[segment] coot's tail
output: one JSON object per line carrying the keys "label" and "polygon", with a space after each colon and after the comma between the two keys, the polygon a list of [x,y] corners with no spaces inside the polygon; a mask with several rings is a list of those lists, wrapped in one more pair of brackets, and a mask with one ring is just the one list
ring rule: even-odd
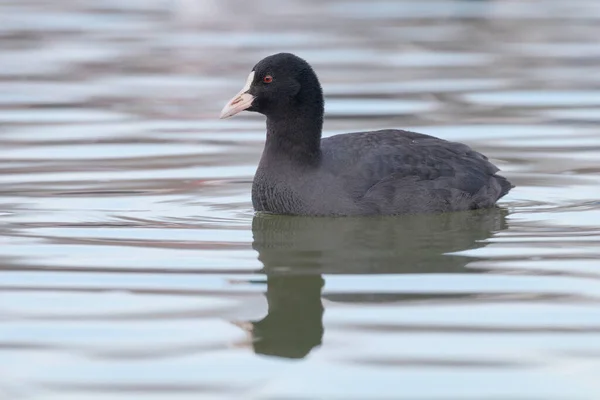
{"label": "coot's tail", "polygon": [[497,175],[493,175],[498,183],[501,187],[501,191],[499,197],[498,195],[498,199],[504,196],[509,193],[510,190],[516,186],[514,185],[505,178],[501,176]]}

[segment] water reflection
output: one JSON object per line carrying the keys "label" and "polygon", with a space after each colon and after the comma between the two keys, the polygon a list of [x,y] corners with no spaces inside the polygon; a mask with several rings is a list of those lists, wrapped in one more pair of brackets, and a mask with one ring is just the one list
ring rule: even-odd
{"label": "water reflection", "polygon": [[258,354],[268,355],[287,358],[303,358],[309,354],[311,350],[321,344],[324,331],[323,322],[324,308],[321,301],[321,291],[324,281],[321,275],[310,275],[280,276],[267,274],[267,289],[266,296],[268,303],[268,314],[260,320],[250,322],[248,328],[252,338],[253,350]]}
{"label": "water reflection", "polygon": [[[255,216],[252,224],[253,246],[264,266],[262,270],[267,279],[268,315],[261,320],[249,323],[255,353],[300,359],[321,343],[324,330],[322,321],[324,310],[321,298],[325,281],[322,275],[337,274],[416,274],[439,273],[477,273],[483,270],[471,270],[466,266],[474,258],[447,254],[454,252],[482,247],[493,234],[507,228],[507,210],[501,208],[434,215],[416,215],[392,217],[320,218],[292,217],[263,214]],[[408,300],[415,298],[448,296],[432,293],[414,295],[397,293],[351,294],[327,296],[330,300],[346,302],[387,302]]]}

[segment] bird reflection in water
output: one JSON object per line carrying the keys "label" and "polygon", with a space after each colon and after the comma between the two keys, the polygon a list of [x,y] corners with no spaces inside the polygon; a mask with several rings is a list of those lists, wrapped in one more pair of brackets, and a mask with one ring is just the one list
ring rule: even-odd
{"label": "bird reflection in water", "polygon": [[251,336],[254,351],[259,354],[289,358],[303,358],[314,348],[321,345],[324,332],[323,321],[324,309],[321,298],[342,302],[395,302],[427,298],[466,297],[469,293],[446,295],[431,293],[409,294],[402,293],[346,294],[321,295],[324,282],[323,275],[462,273],[479,273],[482,269],[471,269],[466,266],[475,258],[447,254],[482,247],[493,234],[507,228],[506,220],[507,210],[500,208],[468,212],[380,217],[321,218],[283,216],[263,214],[253,218],[253,247],[258,253],[267,282],[268,313],[263,319],[243,324]]}

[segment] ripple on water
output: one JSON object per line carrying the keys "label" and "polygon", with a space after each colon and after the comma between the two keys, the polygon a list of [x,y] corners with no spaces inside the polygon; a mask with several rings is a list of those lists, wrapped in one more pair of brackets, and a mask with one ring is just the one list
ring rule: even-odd
{"label": "ripple on water", "polygon": [[356,82],[340,84],[323,84],[324,93],[329,96],[335,95],[340,96],[365,95],[366,94],[374,96],[379,95],[401,95],[407,93],[415,94],[449,92],[467,92],[481,90],[499,89],[508,86],[508,80],[486,78],[488,79],[439,79],[415,80],[400,82],[395,81],[381,82]]}
{"label": "ripple on water", "polygon": [[596,106],[600,105],[600,92],[588,90],[586,91],[559,91],[542,90],[538,91],[513,91],[472,93],[463,95],[466,100],[475,104],[504,106],[521,107],[541,107],[572,106]]}
{"label": "ripple on water", "polygon": [[12,82],[2,82],[3,91],[0,94],[0,105],[11,106],[29,106],[39,104],[49,105],[58,104],[68,104],[81,103],[93,94],[94,90],[90,87],[89,83],[65,83],[16,81]]}
{"label": "ripple on water", "polygon": [[551,1],[543,10],[532,3],[516,2],[500,3],[476,2],[450,2],[441,0],[429,1],[425,3],[408,1],[399,1],[381,0],[379,1],[359,1],[350,3],[340,2],[333,3],[330,7],[335,13],[348,17],[360,19],[393,19],[397,20],[410,19],[481,18],[492,18],[501,20],[505,18],[510,20],[533,19],[551,19],[558,15],[564,18],[580,19],[583,12],[589,19],[600,19],[600,10],[596,7],[591,7],[586,2],[582,7],[584,11],[573,7],[566,7],[563,2]]}
{"label": "ripple on water", "polygon": [[[595,281],[581,278],[559,279],[552,277],[526,276],[504,276],[488,274],[471,274],[467,275],[438,273],[430,275],[391,275],[385,276],[379,275],[331,276],[327,277],[327,287],[324,294],[347,293],[400,293],[404,294],[417,293],[455,294],[468,293],[481,295],[504,294],[520,294],[528,296],[555,294],[553,295],[580,295],[600,299],[600,289]],[[548,256],[564,254],[582,253],[586,256],[598,256],[599,252],[587,246],[579,249],[524,248],[519,251],[513,248],[513,253],[523,257],[538,256]],[[492,255],[492,250],[488,249],[483,253],[488,258],[501,257],[506,256],[506,251],[496,247],[497,253]],[[476,251],[452,252],[455,255],[465,255],[480,254]],[[447,316],[452,319],[452,313]]]}
{"label": "ripple on water", "polygon": [[[74,320],[103,321],[150,318],[155,319],[174,317],[178,313],[189,313],[204,314],[218,313],[237,305],[233,299],[211,296],[174,296],[170,295],[156,296],[148,294],[108,293],[102,297],[92,296],[86,293],[71,292],[60,295],[50,292],[3,292],[0,296],[3,306],[3,311],[6,316],[19,316],[24,320]],[[16,329],[6,330],[7,336],[3,336],[3,341],[22,341],[47,342],[48,336],[38,334],[43,325],[31,324],[31,331],[25,333]],[[75,340],[85,339],[85,336],[79,337]],[[109,336],[106,341],[115,340]],[[53,324],[46,321],[46,325]],[[24,334],[29,336],[20,336]]]}
{"label": "ripple on water", "polygon": [[119,170],[109,170],[103,169],[73,172],[69,170],[62,172],[46,171],[33,174],[26,174],[0,175],[0,182],[7,183],[19,183],[34,182],[40,184],[44,182],[52,182],[56,184],[65,183],[77,183],[78,181],[99,182],[103,181],[116,183],[119,181],[129,182],[129,185],[134,185],[135,181],[148,181],[162,179],[170,179],[200,181],[209,179],[235,179],[252,177],[253,173],[252,168],[250,164],[242,165],[220,166],[210,167],[203,166],[181,167],[174,167],[162,169],[150,170],[128,170],[126,174]]}
{"label": "ripple on water", "polygon": [[[99,13],[44,10],[44,12],[32,12],[26,8],[19,9],[15,8],[6,13],[11,16],[8,18],[4,18],[0,26],[0,30],[11,32],[24,30],[44,33],[53,32],[108,32],[116,30],[122,33],[124,32],[151,29],[152,25],[146,18],[133,15],[121,15],[110,13],[103,15]],[[88,51],[94,51],[94,48]]]}
{"label": "ripple on water", "polygon": [[75,141],[83,141],[88,142],[111,138],[115,139],[120,138],[132,138],[147,135],[145,124],[141,123],[116,121],[112,120],[104,123],[74,122],[68,125],[63,123],[54,125],[47,125],[42,128],[36,125],[14,125],[7,129],[2,134],[2,139],[34,144],[37,142],[64,142],[71,143]]}
{"label": "ripple on water", "polygon": [[483,53],[451,52],[437,52],[433,53],[429,52],[418,53],[403,53],[392,56],[390,62],[392,66],[409,67],[458,67],[481,66],[493,63],[495,56]]}
{"label": "ripple on water", "polygon": [[102,47],[93,46],[89,46],[84,43],[61,43],[60,45],[53,43],[42,49],[38,48],[29,50],[5,50],[0,53],[0,63],[2,67],[0,70],[0,76],[23,76],[46,75],[61,72],[66,66],[78,63],[88,63],[102,61],[112,58],[116,58],[120,54],[117,50],[106,46]]}
{"label": "ripple on water", "polygon": [[542,57],[571,58],[579,59],[592,58],[596,58],[600,57],[600,45],[596,43],[561,42],[559,43],[522,43],[514,44],[514,50],[525,55],[530,56]]}
{"label": "ripple on water", "polygon": [[119,121],[135,118],[130,115],[104,110],[97,109],[69,108],[61,108],[59,109],[27,109],[5,110],[0,110],[0,122],[4,123],[27,124],[41,124],[64,123],[97,122],[97,123]]}
{"label": "ripple on water", "polygon": [[[536,141],[539,147],[550,147],[562,145],[565,151],[576,145],[579,147],[579,139],[584,143],[593,142],[597,134],[594,128],[552,125],[548,124],[512,124],[508,123],[503,125],[488,124],[456,125],[407,126],[406,129],[423,133],[454,141],[465,141],[469,143],[485,144],[494,143],[511,147],[511,151],[521,151],[521,144],[525,145],[530,141]],[[515,144],[519,144],[519,148],[513,149]],[[577,137],[576,141],[572,140]]]}
{"label": "ripple on water", "polygon": [[[25,115],[17,120],[21,123],[3,127],[2,139],[23,143],[34,142],[64,142],[69,143],[80,141],[89,143],[108,139],[124,141],[133,139],[143,145],[148,144],[141,142],[145,139],[160,139],[164,142],[168,141],[183,140],[192,141],[203,140],[207,142],[223,140],[244,142],[257,140],[257,136],[264,140],[265,122],[262,118],[241,118],[228,120],[226,124],[217,119],[195,120],[160,119],[148,120],[137,118],[120,119],[118,114],[91,111],[79,117],[70,112],[65,114],[57,113],[56,118],[51,117],[46,121],[47,113],[38,114],[38,121],[35,117],[28,120]],[[36,124],[53,123],[42,127]],[[169,143],[164,143],[165,148]]]}
{"label": "ripple on water", "polygon": [[548,110],[542,111],[542,114],[555,119],[560,119],[576,121],[585,122],[600,122],[600,107],[596,108],[588,108],[566,109],[562,109]]}
{"label": "ripple on water", "polygon": [[18,149],[13,149],[6,151],[3,157],[8,160],[46,160],[59,159],[63,160],[100,159],[106,160],[115,159],[124,159],[158,157],[164,157],[183,156],[222,153],[228,148],[225,146],[211,145],[206,143],[196,146],[168,144],[137,143],[128,145],[126,144],[111,144],[99,143],[92,146],[86,144],[82,145],[60,146],[55,146],[51,147],[45,146],[30,146]]}
{"label": "ripple on water", "polygon": [[434,105],[432,102],[412,100],[393,100],[358,98],[356,99],[338,98],[327,99],[325,103],[325,110],[326,116],[334,118],[341,117],[358,117],[387,116],[401,114],[409,114],[427,111],[432,109]]}
{"label": "ripple on water", "polygon": [[100,230],[96,227],[91,227],[87,228],[81,227],[49,228],[37,228],[31,231],[32,235],[38,237],[45,237],[49,239],[67,238],[76,239],[93,239],[115,241],[151,241],[159,243],[178,242],[196,243],[209,242],[221,242],[246,244],[251,241],[251,236],[249,232],[245,230],[227,229],[222,228],[218,230],[211,229],[207,230],[190,226],[184,229],[173,227],[166,229],[160,227],[154,228],[144,227],[132,228],[122,227],[110,229]]}
{"label": "ripple on water", "polygon": [[262,52],[265,48],[274,47],[279,49],[289,46],[304,46],[315,43],[323,45],[327,42],[327,38],[319,37],[313,34],[305,32],[272,32],[264,31],[262,32],[223,32],[219,35],[215,35],[211,32],[198,32],[183,34],[179,33],[171,34],[168,33],[161,37],[160,43],[170,46],[196,46],[200,45],[209,48],[215,47],[219,49],[228,48],[236,49],[241,47],[246,48],[259,48]]}

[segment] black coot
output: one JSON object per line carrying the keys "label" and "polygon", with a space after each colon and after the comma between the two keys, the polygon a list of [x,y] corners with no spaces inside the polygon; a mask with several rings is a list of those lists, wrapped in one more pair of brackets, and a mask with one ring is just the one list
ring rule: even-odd
{"label": "black coot", "polygon": [[503,177],[495,174],[499,170],[486,157],[465,145],[409,131],[391,129],[375,131],[347,133],[321,139],[324,109],[323,93],[316,74],[307,62],[293,54],[279,53],[263,59],[253,68],[242,90],[227,103],[221,114],[221,118],[230,117],[244,110],[258,112],[266,116],[267,136],[262,156],[253,181],[252,200],[255,211],[283,214],[326,216],[381,215],[459,211],[493,207],[498,199],[507,194],[513,185]]}

